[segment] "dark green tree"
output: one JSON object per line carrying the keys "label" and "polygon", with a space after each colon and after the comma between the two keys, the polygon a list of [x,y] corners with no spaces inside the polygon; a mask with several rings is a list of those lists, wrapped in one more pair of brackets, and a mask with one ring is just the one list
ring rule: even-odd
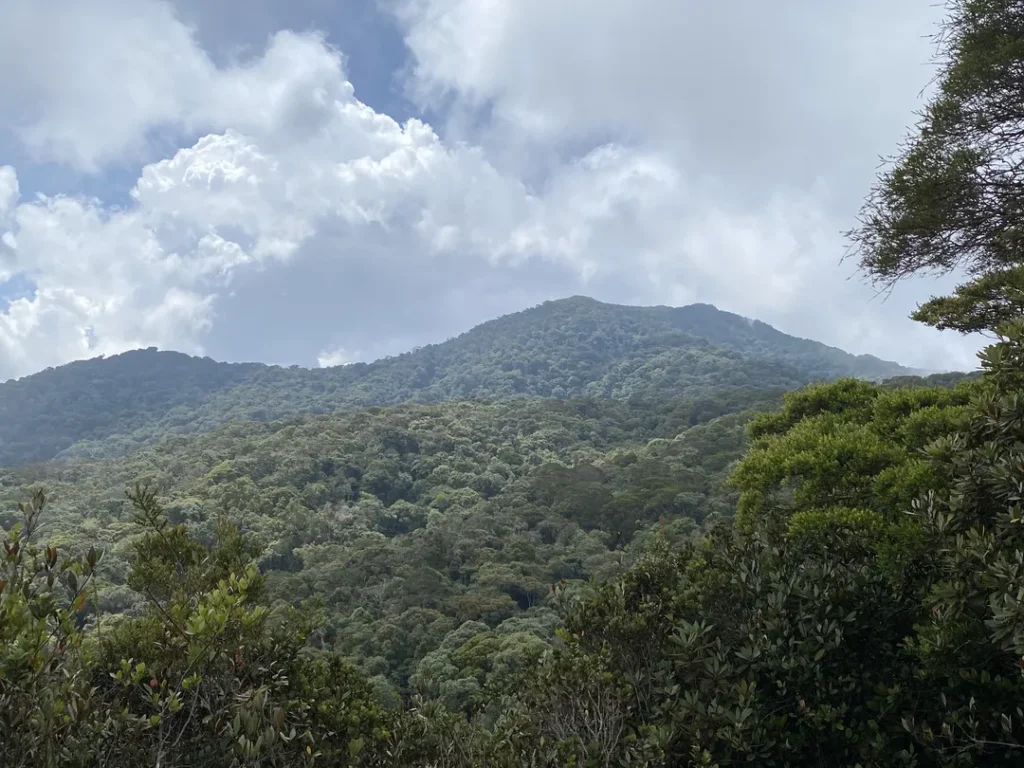
{"label": "dark green tree", "polygon": [[875,283],[887,287],[905,277],[925,273],[966,272],[967,280],[950,296],[935,297],[920,306],[912,317],[930,325],[967,332],[996,330],[1001,322],[1024,313],[1024,166],[1021,162],[1024,133],[1024,4],[1021,0],[951,0],[945,22],[937,37],[939,69],[935,95],[924,111],[916,130],[893,165],[882,173],[861,214],[860,225],[848,234],[861,267]]}
{"label": "dark green tree", "polygon": [[1024,322],[1006,325],[1002,338],[982,354],[987,386],[973,405],[973,417],[965,429],[929,447],[932,462],[949,478],[946,490],[925,495],[915,506],[929,550],[936,558],[934,581],[924,602],[925,614],[912,645],[920,660],[919,677],[936,691],[933,704],[905,722],[925,746],[951,755],[948,765],[1024,765],[1024,492]]}

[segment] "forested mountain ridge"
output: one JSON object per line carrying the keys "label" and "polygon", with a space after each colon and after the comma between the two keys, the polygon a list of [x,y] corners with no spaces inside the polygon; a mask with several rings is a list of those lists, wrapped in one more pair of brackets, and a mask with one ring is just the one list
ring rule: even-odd
{"label": "forested mountain ridge", "polygon": [[378,361],[324,369],[285,368],[254,363],[232,364],[151,349],[77,362],[0,385],[0,467],[53,459],[84,440],[101,443],[77,446],[69,455],[121,455],[168,434],[205,433],[227,422],[243,420],[268,421],[292,415],[407,402],[434,403],[463,399],[498,399],[512,396],[642,398],[698,397],[727,390],[789,390],[814,381],[850,376],[875,379],[914,373],[901,366],[869,356],[855,356],[820,343],[788,336],[765,324],[700,304],[680,308],[617,306],[575,296],[489,321],[455,338]]}
{"label": "forested mountain ridge", "polygon": [[[846,377],[773,396],[742,380],[706,399],[659,398],[683,372],[698,386],[722,375],[713,365],[737,351],[704,346],[671,373],[638,355],[641,389],[621,396],[528,397],[360,408],[267,421],[238,421],[205,434],[169,434],[129,455],[0,469],[0,768],[84,768],[146,765],[377,768],[690,768],[839,766],[937,768],[1024,766],[1024,247],[1017,212],[1024,197],[1020,126],[1024,124],[1024,0],[951,0],[937,44],[939,76],[918,128],[869,196],[852,238],[863,269],[883,287],[909,275],[964,270],[966,283],[920,306],[914,316],[936,327],[990,331],[994,340],[979,353],[981,375],[898,376],[882,384]],[[595,373],[570,384],[585,392],[602,368],[593,353],[630,336],[628,317],[614,333],[565,338],[567,370]],[[499,370],[534,388],[551,382],[527,370],[512,345],[492,359],[486,343],[464,359],[488,362],[464,381],[484,387]],[[223,389],[255,402],[280,403],[281,393],[257,386]],[[741,365],[789,365],[739,355]]]}

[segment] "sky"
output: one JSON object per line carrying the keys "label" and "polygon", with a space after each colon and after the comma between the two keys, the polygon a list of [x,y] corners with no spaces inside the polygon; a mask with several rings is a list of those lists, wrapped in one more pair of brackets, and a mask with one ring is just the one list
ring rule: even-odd
{"label": "sky", "polygon": [[940,9],[932,0],[809,0],[708,2],[701,0],[461,0],[4,0],[0,28],[0,382],[79,359],[151,346],[226,360],[317,366],[368,360],[449,338],[493,317],[573,294],[637,306],[708,303],[844,349],[934,370],[972,369],[981,340],[926,328],[907,318],[918,303],[955,285],[953,277],[915,279],[880,297],[844,256],[848,231],[884,157],[896,151],[925,103]]}

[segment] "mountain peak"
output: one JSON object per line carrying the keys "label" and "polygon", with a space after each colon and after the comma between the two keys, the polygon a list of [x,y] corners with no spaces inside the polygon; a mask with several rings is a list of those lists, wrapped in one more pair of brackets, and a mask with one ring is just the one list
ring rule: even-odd
{"label": "mountain peak", "polygon": [[165,434],[204,431],[228,421],[275,419],[297,415],[407,402],[433,403],[461,399],[496,399],[525,396],[544,397],[650,398],[711,397],[727,391],[794,389],[812,381],[850,376],[881,378],[912,373],[899,365],[868,356],[855,356],[820,343],[786,335],[768,325],[700,303],[681,307],[639,307],[604,303],[585,296],[572,296],[491,320],[445,342],[367,364],[324,369],[284,368],[253,363],[227,364],[152,348],[78,362],[0,385],[0,466],[50,459],[81,441],[119,440],[126,450]]}

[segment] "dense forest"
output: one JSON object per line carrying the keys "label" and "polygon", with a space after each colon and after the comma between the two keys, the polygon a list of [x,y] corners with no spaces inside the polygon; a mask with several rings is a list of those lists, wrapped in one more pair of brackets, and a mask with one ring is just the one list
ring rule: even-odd
{"label": "dense forest", "polygon": [[731,517],[737,493],[721,488],[726,471],[741,452],[750,409],[719,416],[722,409],[770,404],[773,398],[734,402],[704,401],[645,405],[603,400],[533,400],[394,407],[264,424],[240,423],[197,438],[170,438],[124,460],[46,464],[5,476],[0,499],[11,500],[0,525],[10,529],[17,521],[16,503],[38,486],[47,489],[48,511],[38,530],[49,542],[76,550],[95,545],[105,550],[104,568],[97,574],[100,613],[110,619],[142,610],[146,599],[126,585],[138,535],[124,491],[138,481],[157,490],[169,524],[185,524],[198,539],[212,542],[221,519],[238,523],[255,548],[271,599],[321,598],[327,611],[326,638],[385,680],[394,693],[408,693],[416,663],[468,620],[492,627],[523,625],[524,616],[539,622],[548,638],[556,620],[548,606],[551,583],[609,577],[630,560],[630,544],[665,521],[677,538],[685,538],[705,519]]}
{"label": "dense forest", "polygon": [[327,413],[355,407],[525,396],[542,397],[678,398],[718,395],[724,390],[791,389],[816,381],[852,376],[876,379],[913,372],[870,356],[854,356],[816,342],[787,336],[764,324],[699,304],[680,308],[615,306],[580,297],[554,302],[488,322],[452,340],[372,363],[313,370],[249,364],[228,364],[152,349],[74,363],[0,385],[0,467],[64,457],[122,455],[169,434],[196,434],[238,420],[268,421],[298,414]]}
{"label": "dense forest", "polygon": [[[337,766],[450,768],[815,766],[1024,767],[1024,272],[1018,227],[1024,180],[1019,158],[1024,109],[1024,3],[1019,0],[954,0],[940,39],[942,69],[931,104],[900,157],[881,173],[849,238],[863,271],[884,286],[911,274],[959,270],[964,284],[921,305],[914,318],[934,326],[991,335],[976,375],[921,376],[803,342],[708,307],[629,309],[574,298],[496,321],[444,345],[370,366],[311,372],[219,364],[152,352],[76,364],[6,385],[1,420],[13,459],[0,475],[0,766]],[[179,384],[141,388],[162,371]],[[317,391],[333,375],[347,383]]]}

